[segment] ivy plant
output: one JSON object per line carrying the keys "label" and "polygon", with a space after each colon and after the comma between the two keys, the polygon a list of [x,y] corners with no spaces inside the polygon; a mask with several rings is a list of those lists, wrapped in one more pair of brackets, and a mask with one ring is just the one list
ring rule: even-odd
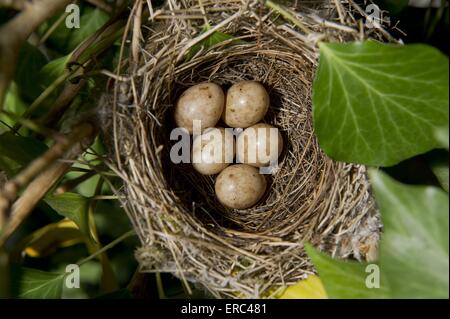
{"label": "ivy plant", "polygon": [[[313,87],[313,112],[315,129],[321,146],[328,156],[336,160],[364,164],[378,167],[394,165],[403,160],[436,148],[448,148],[449,97],[448,92],[448,58],[436,49],[426,45],[392,45],[368,41],[343,44],[331,43],[320,43],[320,61]],[[375,198],[381,214],[384,227],[380,244],[379,259],[374,266],[378,267],[380,279],[378,287],[367,285],[367,264],[334,259],[308,246],[307,251],[317,269],[329,297],[340,298],[448,298],[449,276],[449,196],[443,189],[429,186],[414,186],[401,184],[376,168],[371,168],[369,175]],[[443,188],[448,190],[448,165],[442,165],[434,169]]]}
{"label": "ivy plant", "polygon": [[320,145],[329,156],[337,160],[371,165],[390,166],[410,157],[426,152],[441,145],[435,135],[435,131],[442,127],[448,126],[448,101],[449,97],[448,84],[448,58],[435,48],[420,44],[400,46],[372,41],[348,43],[320,43],[320,55],[319,66],[313,88],[313,109],[314,123]]}

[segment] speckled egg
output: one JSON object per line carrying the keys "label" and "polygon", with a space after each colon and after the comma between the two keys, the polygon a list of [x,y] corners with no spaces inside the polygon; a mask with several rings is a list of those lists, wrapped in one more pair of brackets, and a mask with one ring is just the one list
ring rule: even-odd
{"label": "speckled egg", "polygon": [[244,164],[230,165],[222,171],[216,179],[215,188],[216,195],[220,203],[227,207],[237,209],[244,209],[252,207],[261,199],[265,192],[267,184],[264,176],[260,175],[257,168]]}
{"label": "speckled egg", "polygon": [[221,87],[214,83],[205,82],[195,85],[184,91],[177,101],[176,103],[174,115],[175,122],[177,126],[188,130],[191,135],[193,132],[193,121],[197,120],[201,121],[201,127],[202,131],[210,127],[214,127],[219,120],[223,112],[225,100],[225,96]]}
{"label": "speckled egg", "polygon": [[198,136],[194,139],[192,151],[192,165],[198,172],[204,175],[210,175],[217,174],[229,165],[233,160],[235,152],[235,144],[232,132],[223,128],[207,128],[203,134]]}
{"label": "speckled egg", "polygon": [[231,86],[226,95],[226,103],[223,116],[224,121],[228,126],[238,128],[236,127],[245,128],[260,122],[264,117],[269,107],[270,100],[267,91],[261,83],[254,81],[241,81]]}

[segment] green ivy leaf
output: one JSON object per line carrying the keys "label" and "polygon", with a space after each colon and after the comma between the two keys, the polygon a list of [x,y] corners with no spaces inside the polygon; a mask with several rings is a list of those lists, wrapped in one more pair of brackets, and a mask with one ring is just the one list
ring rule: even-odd
{"label": "green ivy leaf", "polygon": [[434,135],[440,147],[449,150],[449,127],[447,122],[447,125],[435,129],[434,131]]}
{"label": "green ivy leaf", "polygon": [[429,46],[419,44],[402,46],[383,44],[373,41],[351,43],[320,43],[320,63],[313,85],[313,113],[315,129],[321,146],[327,154],[335,160],[382,166],[389,166],[439,146],[434,134],[435,129],[449,123],[448,105],[449,101],[448,82],[448,58],[437,50]]}
{"label": "green ivy leaf", "polygon": [[[69,39],[72,32],[78,29],[68,29],[65,24],[65,19],[60,20],[63,15],[67,15],[66,13],[62,13],[59,15],[55,15],[51,17],[44,22],[40,25],[37,31],[40,37],[43,37],[52,27],[53,29],[48,37],[45,42],[46,47],[48,47],[53,53],[66,54],[72,51],[67,48],[67,43]],[[59,20],[59,24],[55,25],[58,21]]]}
{"label": "green ivy leaf", "polygon": [[41,80],[39,76],[39,71],[47,62],[47,60],[43,54],[34,46],[26,42],[21,48],[19,54],[18,61],[21,61],[17,65],[14,81],[18,84],[21,95],[25,98],[32,101],[42,92],[43,88]]}
{"label": "green ivy leaf", "polygon": [[326,293],[325,289],[319,277],[314,275],[310,275],[305,279],[300,281],[294,285],[288,287],[276,298],[283,299],[327,299],[328,297]]}
{"label": "green ivy leaf", "polygon": [[448,194],[439,189],[433,187],[415,186],[404,185],[394,180],[381,172],[371,169],[369,173],[377,203],[381,211],[384,228],[380,248],[380,265],[385,276],[387,277],[393,298],[448,298],[449,270],[449,226],[448,217],[449,211]]}
{"label": "green ivy leaf", "polygon": [[73,50],[79,45],[86,39],[93,34],[105,24],[109,19],[109,15],[100,9],[96,8],[86,7],[83,12],[80,18],[80,29],[75,29],[70,33],[70,37],[67,45],[70,50]]}
{"label": "green ivy leaf", "polygon": [[63,216],[68,218],[76,223],[82,233],[89,238],[93,240],[93,237],[90,230],[89,221],[89,216],[87,207],[89,202],[87,198],[83,196],[76,193],[66,192],[66,193],[55,195],[49,195],[45,197],[45,202],[59,214]]}
{"label": "green ivy leaf", "polygon": [[448,152],[442,151],[446,154],[438,153],[434,153],[428,154],[428,159],[431,169],[442,187],[448,194],[449,190],[449,159]]}
{"label": "green ivy leaf", "polygon": [[365,268],[369,265],[354,261],[338,260],[318,251],[309,245],[305,245],[306,250],[318,272],[329,298],[337,298],[341,299],[352,298],[362,299],[371,298],[388,298],[389,294],[382,274],[380,274],[380,288],[368,288],[366,281],[372,270],[369,268]]}
{"label": "green ivy leaf", "polygon": [[21,253],[34,258],[41,258],[49,255],[55,252],[58,248],[67,247],[83,242],[84,238],[75,222],[68,219],[64,219],[54,223],[49,224],[35,231],[31,234],[27,236],[16,245],[16,249]]}
{"label": "green ivy leaf", "polygon": [[67,63],[70,59],[70,55],[67,55],[60,57],[51,61],[42,67],[43,68],[39,71],[39,75],[46,86],[50,85],[52,83],[65,72]]}
{"label": "green ivy leaf", "polygon": [[217,44],[225,41],[235,39],[231,42],[234,43],[241,43],[245,42],[241,40],[237,40],[234,36],[218,31],[215,31],[210,35],[190,48],[186,56],[186,60],[189,60],[193,58],[201,49],[205,50]]}
{"label": "green ivy leaf", "polygon": [[[28,105],[23,100],[20,96],[18,88],[15,82],[12,82],[9,87],[6,96],[4,106],[4,110],[15,115],[21,115],[27,109]],[[17,123],[8,116],[3,113],[0,113],[0,132],[1,134],[3,129],[7,130],[11,129],[7,126],[12,126]]]}
{"label": "green ivy leaf", "polygon": [[[97,8],[93,8],[90,6],[81,4],[80,28],[68,29],[66,28],[64,19],[54,30],[46,42],[63,54],[68,54],[74,50],[79,44],[96,31],[109,19],[108,14]],[[41,26],[39,32],[42,35],[46,33],[61,16],[54,16]]]}
{"label": "green ivy leaf", "polygon": [[449,192],[449,169],[448,162],[440,162],[438,163],[434,163],[432,166],[432,170],[433,172],[436,176],[443,189],[448,192]]}
{"label": "green ivy leaf", "polygon": [[44,143],[31,137],[17,136],[10,132],[6,132],[0,135],[0,170],[3,170],[10,176],[14,175],[21,167],[25,166],[48,149],[48,147]]}
{"label": "green ivy leaf", "polygon": [[12,275],[12,286],[13,296],[20,298],[33,299],[59,299],[61,296],[65,274],[57,273],[51,273],[29,268],[13,268]]}

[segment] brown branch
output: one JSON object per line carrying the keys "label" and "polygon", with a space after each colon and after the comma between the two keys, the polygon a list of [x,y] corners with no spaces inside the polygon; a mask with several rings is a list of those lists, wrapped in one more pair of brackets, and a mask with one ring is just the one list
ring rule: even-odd
{"label": "brown branch", "polygon": [[20,13],[3,25],[0,29],[0,110],[2,109],[7,89],[11,80],[14,75],[17,58],[20,48],[30,35],[35,30],[47,19],[72,1],[70,0],[36,0],[31,2],[24,2]]}
{"label": "brown branch", "polygon": [[38,121],[42,124],[49,127],[56,128],[58,121],[62,116],[70,105],[73,100],[78,94],[86,82],[84,79],[80,79],[77,83],[67,83],[63,90],[57,98],[49,112],[45,114],[43,118]]}
{"label": "brown branch", "polygon": [[102,0],[88,0],[86,1],[93,5],[106,12],[107,13],[111,14],[113,10],[111,6],[107,3]]}
{"label": "brown branch", "polygon": [[[0,236],[0,246],[2,246],[10,236],[24,220],[39,201],[48,191],[67,171],[72,165],[69,160],[75,159],[93,142],[96,131],[92,123],[81,123],[73,128],[69,134],[56,143],[45,153],[40,157],[36,159],[26,168],[21,173],[11,180],[6,182],[0,194],[0,219],[8,215],[10,210],[10,217],[6,224],[2,229]],[[10,204],[16,197],[18,190],[28,184],[23,193],[17,200],[10,209]],[[61,158],[65,159],[65,161],[56,161]]]}
{"label": "brown branch", "polygon": [[133,62],[137,65],[139,58],[140,40],[142,36],[141,33],[141,26],[142,6],[142,2],[143,1],[139,0],[135,2],[135,6],[133,7],[132,14],[134,15],[133,22],[132,45],[132,54]]}
{"label": "brown branch", "polygon": [[0,7],[4,7],[13,9],[19,11],[23,10],[24,6],[25,6],[26,0],[0,0]]}

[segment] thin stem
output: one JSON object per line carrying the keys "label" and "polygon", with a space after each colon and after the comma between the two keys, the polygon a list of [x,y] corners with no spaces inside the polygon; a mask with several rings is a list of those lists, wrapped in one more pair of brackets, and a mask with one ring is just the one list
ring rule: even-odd
{"label": "thin stem", "polygon": [[203,16],[204,23],[206,30],[210,29],[211,27],[211,25],[210,25],[206,15],[206,12],[204,7],[203,2],[202,0],[198,0],[200,9]]}
{"label": "thin stem", "polygon": [[[99,256],[100,261],[102,266],[101,287],[102,291],[107,292],[111,292],[117,290],[119,287],[115,274],[113,270],[108,256],[104,250]],[[97,229],[94,218],[94,214],[97,204],[97,202],[91,200],[88,206],[88,210],[89,228],[93,237],[94,241],[87,241],[88,247],[91,253],[95,253],[103,248],[100,242]],[[104,179],[100,178],[97,183],[94,193],[94,196],[101,193],[101,189],[103,184],[103,180]]]}
{"label": "thin stem", "polygon": [[127,238],[132,236],[136,234],[134,230],[130,230],[108,244],[94,253],[76,263],[80,266],[89,261],[95,258],[104,252],[112,248],[119,243]]}
{"label": "thin stem", "polygon": [[39,40],[37,46],[42,45],[50,36],[58,27],[65,19],[68,15],[70,13],[66,12],[59,17],[45,33]]}
{"label": "thin stem", "polygon": [[158,271],[156,274],[155,272],[155,276],[157,288],[159,299],[166,299],[166,295],[165,294],[162,280],[161,275]]}
{"label": "thin stem", "polygon": [[113,11],[111,6],[102,0],[87,0],[87,2],[88,2],[109,14]]}
{"label": "thin stem", "polygon": [[[6,110],[2,110],[1,109],[0,114],[2,113],[4,114],[16,122],[16,126],[18,123],[29,129],[46,137],[54,137],[58,135],[58,132],[55,131],[51,129],[49,129],[31,120],[24,118],[23,117],[7,111]],[[14,125],[14,127],[10,127],[10,128],[13,132],[17,133],[20,128],[20,127],[16,128]]]}
{"label": "thin stem", "polygon": [[[436,14],[435,14],[433,19],[432,19],[427,31],[426,38],[426,39],[430,39],[433,35],[437,26],[441,19],[444,12],[445,5],[446,1],[441,1],[441,5],[437,10]],[[432,10],[431,8],[428,9]]]}
{"label": "thin stem", "polygon": [[92,197],[91,200],[114,200],[123,199],[126,197],[122,197],[115,195],[99,195]]}

